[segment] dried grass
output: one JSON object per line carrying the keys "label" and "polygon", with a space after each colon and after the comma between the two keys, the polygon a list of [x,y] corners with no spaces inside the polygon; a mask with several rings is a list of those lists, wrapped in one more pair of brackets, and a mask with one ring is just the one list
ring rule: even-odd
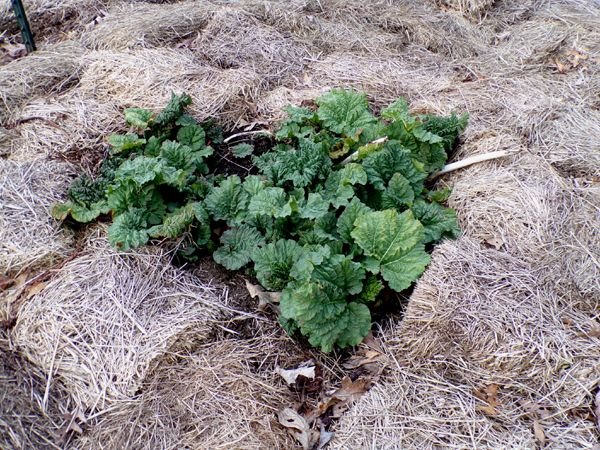
{"label": "dried grass", "polygon": [[67,188],[74,175],[74,168],[70,165],[40,158],[25,162],[18,162],[0,159],[0,273],[6,274],[37,269],[41,267],[51,265],[67,255],[71,250],[73,238],[71,233],[63,228],[48,215],[51,206],[62,199]]}
{"label": "dried grass", "polygon": [[[546,162],[530,155],[522,155],[513,161],[491,162],[467,169],[448,180],[454,189],[449,203],[457,209],[464,235],[459,241],[443,243],[434,253],[432,263],[411,297],[404,321],[385,336],[388,351],[396,362],[387,381],[363,398],[338,426],[336,448],[527,448],[537,445],[532,421],[539,421],[552,448],[592,448],[597,439],[595,425],[586,419],[600,374],[600,348],[592,332],[598,324],[599,292],[598,264],[593,255],[600,255],[600,248],[596,234],[600,216],[600,196],[589,191],[588,199],[551,170]],[[500,386],[497,407],[477,399],[475,392],[493,384]],[[479,144],[486,147],[490,139],[481,139]]]}
{"label": "dried grass", "polygon": [[81,46],[73,42],[65,42],[47,48],[29,56],[0,67],[0,123],[9,121],[29,99],[62,91],[77,82],[81,65],[81,56],[83,52]]}
{"label": "dried grass", "polygon": [[43,372],[25,361],[10,349],[10,343],[4,331],[0,331],[0,447],[4,449],[26,449],[59,448],[66,420],[64,414],[72,411],[69,398],[61,387],[54,384],[48,385]]}
{"label": "dried grass", "polygon": [[[274,378],[272,359],[280,345],[277,337],[265,333],[259,337],[244,340],[230,339],[203,345],[196,351],[175,362],[163,365],[147,379],[142,388],[142,393],[130,402],[118,404],[111,413],[102,417],[85,437],[76,443],[79,449],[116,449],[121,448],[152,449],[177,449],[184,448],[207,449],[295,449],[295,442],[276,422],[275,414],[279,405],[288,404],[293,401],[288,389]],[[263,332],[273,332],[272,326],[261,327]]]}
{"label": "dried grass", "polygon": [[164,353],[189,346],[206,339],[211,332],[214,323],[226,313],[226,296],[208,282],[202,282],[171,266],[165,252],[122,254],[112,249],[104,237],[105,230],[97,229],[88,239],[83,253],[64,265],[39,293],[30,298],[21,308],[12,335],[16,348],[31,361],[43,369],[49,376],[62,379],[79,408],[103,409],[107,401],[126,400],[132,397],[140,387],[147,373]]}
{"label": "dried grass", "polygon": [[134,47],[153,47],[170,46],[183,39],[201,31],[207,24],[216,9],[208,2],[186,1],[173,4],[146,4],[138,2],[131,4],[124,3],[110,9],[104,18],[87,34],[82,39],[85,44],[95,49],[104,49],[121,50]]}
{"label": "dried grass", "polygon": [[[77,60],[79,85],[56,97],[14,96],[8,116],[23,119],[6,140],[11,147],[9,167],[22,167],[33,155],[58,155],[81,162],[104,151],[103,137],[122,128],[122,108],[140,105],[157,111],[173,91],[188,91],[194,99],[193,112],[199,119],[214,116],[230,125],[281,118],[281,107],[312,99],[330,87],[343,86],[365,90],[377,108],[403,95],[418,112],[470,112],[471,120],[456,158],[500,149],[521,149],[517,156],[464,169],[440,180],[454,188],[450,203],[457,209],[464,236],[435,250],[431,265],[411,297],[404,321],[381,333],[393,365],[385,378],[336,425],[335,448],[534,448],[534,419],[543,427],[550,448],[592,448],[598,440],[592,422],[586,419],[600,374],[598,343],[593,331],[599,319],[600,268],[598,163],[599,12],[593,1],[443,0],[456,12],[414,0],[366,2],[330,0],[257,1],[241,0],[152,5],[137,3],[116,5],[82,40],[91,50]],[[276,359],[295,352],[266,319],[252,318],[259,335],[238,335],[230,313],[220,309],[217,289],[172,267],[165,252],[117,255],[96,234],[85,244],[83,253],[56,272],[45,288],[22,306],[13,335],[17,347],[52,379],[65,380],[76,405],[94,407],[100,414],[74,448],[293,448],[293,443],[272,420],[273,411],[294,401],[272,373]],[[492,411],[473,391],[497,383],[499,405]],[[573,49],[585,56],[578,65],[561,71],[555,60],[563,61]],[[16,93],[27,82],[25,58],[14,84]],[[64,192],[63,185],[40,192],[41,197]],[[8,240],[22,239],[22,227],[15,226]],[[31,217],[19,216],[14,223],[28,223]],[[326,360],[325,371],[337,364]]]}

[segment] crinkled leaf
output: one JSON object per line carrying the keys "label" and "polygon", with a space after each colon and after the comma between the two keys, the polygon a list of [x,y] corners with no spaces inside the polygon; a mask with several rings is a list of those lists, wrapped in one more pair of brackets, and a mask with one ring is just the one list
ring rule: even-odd
{"label": "crinkled leaf", "polygon": [[363,168],[367,174],[369,183],[373,185],[376,189],[383,191],[386,189],[389,182],[395,173],[399,173],[410,182],[412,188],[415,196],[420,195],[423,190],[423,184],[427,175],[422,167],[415,163],[409,151],[402,148],[397,142],[393,141],[387,143],[385,149],[367,156],[363,162]]}
{"label": "crinkled leaf", "polygon": [[110,210],[105,199],[100,201],[92,204],[87,207],[76,204],[72,204],[70,212],[71,215],[74,220],[81,223],[88,223],[94,220],[103,214],[107,214]]}
{"label": "crinkled leaf", "polygon": [[305,187],[317,180],[325,178],[329,172],[332,164],[325,146],[321,143],[317,143],[307,139],[299,138],[298,149],[288,148],[283,148],[254,158],[255,163],[261,172],[276,186],[283,186],[288,182],[292,182],[296,188],[300,188]]}
{"label": "crinkled leaf", "polygon": [[291,106],[285,108],[288,116],[282,123],[276,134],[276,138],[280,140],[303,137],[307,137],[314,132],[314,128],[310,124],[316,120],[316,113],[307,108]]}
{"label": "crinkled leaf", "polygon": [[296,241],[281,239],[275,242],[267,244],[265,247],[257,249],[253,252],[252,256],[255,266],[256,276],[261,285],[268,290],[279,291],[283,289],[292,278],[290,274],[292,268],[296,262],[303,256],[304,250]]}
{"label": "crinkled leaf", "polygon": [[238,158],[243,158],[249,156],[253,153],[254,150],[254,146],[250,144],[246,143],[241,143],[236,145],[231,148],[232,155]]}
{"label": "crinkled leaf", "polygon": [[155,119],[154,124],[155,127],[164,127],[172,125],[183,115],[185,107],[190,105],[192,101],[191,97],[186,94],[177,95],[173,93],[169,102]]}
{"label": "crinkled leaf", "polygon": [[329,202],[323,199],[319,193],[310,193],[306,202],[306,204],[301,207],[300,212],[300,217],[310,219],[315,219],[324,216],[328,212],[329,208]]}
{"label": "crinkled leaf", "polygon": [[140,148],[146,143],[146,140],[133,133],[129,133],[124,135],[111,135],[108,139],[108,141],[111,146],[111,153],[116,155],[120,153],[127,152]]}
{"label": "crinkled leaf", "polygon": [[380,271],[383,277],[389,284],[392,289],[399,291],[406,289],[424,270],[429,261],[429,255],[424,251],[424,247],[421,243],[423,238],[423,227],[419,221],[414,218],[413,213],[409,210],[399,215],[395,210],[385,210],[366,214],[358,218],[355,223],[355,229],[351,234],[355,241],[363,250],[366,255],[380,262]]}
{"label": "crinkled leaf", "polygon": [[285,192],[282,188],[276,187],[269,187],[263,189],[251,198],[248,207],[248,213],[253,216],[264,215],[277,218],[291,216],[292,211]]}
{"label": "crinkled leaf", "polygon": [[376,119],[371,113],[368,108],[367,98],[364,94],[349,90],[335,89],[315,100],[319,106],[317,114],[324,126],[335,133],[351,136],[356,134],[357,130],[376,123]]}
{"label": "crinkled leaf", "polygon": [[190,227],[195,217],[195,210],[196,204],[193,202],[187,204],[184,206],[177,209],[166,216],[161,226],[153,231],[151,234],[154,237],[178,238]]}
{"label": "crinkled leaf", "polygon": [[407,252],[401,251],[392,256],[388,256],[381,264],[380,271],[382,276],[388,283],[390,287],[398,292],[408,288],[424,271],[430,261],[430,257],[425,251],[423,244],[419,244]]}
{"label": "crinkled leaf", "polygon": [[357,198],[353,198],[349,204],[347,205],[337,221],[337,230],[341,238],[347,243],[352,243],[353,241],[351,234],[354,229],[354,224],[357,218],[373,210],[365,205]]}
{"label": "crinkled leaf", "polygon": [[242,184],[243,188],[250,196],[254,196],[260,192],[266,187],[268,187],[268,183],[260,176],[256,175],[248,175],[244,180]]}
{"label": "crinkled leaf", "polygon": [[356,300],[357,302],[364,303],[369,303],[375,301],[377,297],[384,287],[383,283],[375,276],[371,275],[365,280],[363,289],[360,293]]}
{"label": "crinkled leaf", "polygon": [[264,237],[254,228],[246,225],[242,225],[228,230],[224,232],[220,239],[221,245],[212,255],[215,261],[230,270],[237,270],[250,262],[252,253],[265,244]]}
{"label": "crinkled leaf", "polygon": [[399,210],[401,210],[408,206],[412,205],[415,197],[414,192],[410,183],[404,176],[399,173],[395,173],[389,181],[387,190],[382,194],[382,206],[387,209],[392,208]]}
{"label": "crinkled leaf", "polygon": [[164,166],[161,160],[155,157],[139,156],[134,159],[128,160],[123,163],[116,172],[116,178],[123,180],[131,180],[141,186],[153,181],[157,179],[162,173]]}
{"label": "crinkled leaf", "polygon": [[401,251],[409,250],[423,239],[423,227],[419,221],[414,218],[413,213],[409,210],[399,214],[394,210],[385,210],[370,212],[359,217],[355,222],[355,228],[351,235],[354,240],[364,251],[367,256],[372,256],[381,261],[385,261],[389,257]]}
{"label": "crinkled leaf", "polygon": [[444,147],[447,152],[451,151],[460,133],[466,128],[468,121],[468,115],[466,113],[460,116],[456,116],[455,113],[448,117],[429,115],[422,116],[423,125],[423,129],[435,135],[440,136],[443,140]]}
{"label": "crinkled leaf", "polygon": [[247,192],[243,190],[240,178],[236,175],[229,177],[222,181],[218,187],[213,188],[212,192],[205,198],[205,206],[214,219],[230,221],[235,224],[244,218],[246,212],[249,196]]}
{"label": "crinkled leaf", "polygon": [[125,110],[125,116],[126,122],[130,125],[139,129],[144,130],[148,127],[153,115],[151,111],[141,108],[129,108]]}
{"label": "crinkled leaf", "polygon": [[133,209],[117,216],[108,230],[108,236],[110,244],[122,250],[127,250],[131,248],[135,248],[146,244],[149,238],[146,228],[148,224],[145,218],[144,212],[138,209]]}
{"label": "crinkled leaf", "polygon": [[168,140],[162,143],[160,154],[160,159],[167,165],[179,170],[190,173],[195,168],[197,161],[196,157],[191,148],[178,142]]}
{"label": "crinkled leaf", "polygon": [[342,291],[330,285],[319,285],[315,283],[305,283],[285,289],[282,294],[280,305],[283,320],[294,321],[302,333],[307,336],[311,345],[318,347],[325,352],[329,352],[336,346],[342,348],[359,344],[369,332],[371,327],[371,315],[366,305],[353,302],[348,303]]}
{"label": "crinkled leaf", "polygon": [[452,191],[451,188],[447,187],[445,188],[440,189],[433,191],[429,191],[427,194],[428,199],[432,201],[433,202],[439,203],[443,203],[447,201]]}
{"label": "crinkled leaf", "polygon": [[312,276],[313,280],[320,283],[328,283],[338,288],[342,291],[349,294],[358,294],[363,288],[363,281],[365,277],[365,271],[359,263],[353,262],[351,257],[340,255],[334,255],[324,260],[321,265],[315,266]]}
{"label": "crinkled leaf", "polygon": [[353,163],[349,163],[340,170],[331,172],[325,183],[325,188],[322,196],[329,201],[336,208],[343,206],[355,195],[353,185],[363,185],[367,183],[367,174],[360,164]]}
{"label": "crinkled leaf", "polygon": [[324,259],[330,256],[330,247],[327,245],[312,244],[314,245],[304,245],[302,253],[295,262],[290,271],[290,276],[297,280],[309,280],[313,272],[314,268],[322,263]]}
{"label": "crinkled leaf", "polygon": [[205,145],[205,133],[201,126],[195,125],[189,125],[181,127],[177,134],[177,141],[182,144],[188,147],[193,151],[201,150]]}
{"label": "crinkled leaf", "polygon": [[461,233],[457,222],[456,213],[453,209],[445,207],[436,203],[428,203],[422,200],[417,200],[411,208],[415,216],[421,223],[424,227],[424,235],[423,242],[428,243],[438,241],[443,237],[455,238]]}

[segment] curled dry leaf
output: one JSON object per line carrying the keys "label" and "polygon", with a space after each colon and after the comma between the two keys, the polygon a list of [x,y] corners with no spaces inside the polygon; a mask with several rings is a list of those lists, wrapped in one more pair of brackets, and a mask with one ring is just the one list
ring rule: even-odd
{"label": "curled dry leaf", "polygon": [[262,311],[269,305],[273,306],[280,302],[281,292],[273,292],[265,291],[261,286],[253,284],[246,280],[246,287],[249,293],[252,298],[257,298],[259,301],[258,309]]}
{"label": "curled dry leaf", "polygon": [[546,437],[545,432],[543,427],[538,420],[534,420],[533,425],[534,434],[537,441],[543,446],[545,445],[546,441]]}
{"label": "curled dry leaf", "polygon": [[320,435],[315,431],[310,429],[310,426],[306,419],[291,408],[285,408],[278,413],[279,423],[286,428],[291,435],[298,441],[304,450],[308,450],[314,446],[319,441]]}
{"label": "curled dry leaf", "polygon": [[500,404],[497,398],[499,387],[497,384],[491,384],[481,389],[474,389],[474,396],[488,404],[484,405],[477,405],[476,410],[482,412],[487,415],[494,416],[498,414],[497,408]]}
{"label": "curled dry leaf", "polygon": [[275,372],[281,376],[285,380],[288,385],[296,384],[299,376],[304,377],[314,381],[315,377],[315,366],[313,360],[308,361],[303,363],[298,367],[294,369],[283,369],[279,367],[276,367]]}

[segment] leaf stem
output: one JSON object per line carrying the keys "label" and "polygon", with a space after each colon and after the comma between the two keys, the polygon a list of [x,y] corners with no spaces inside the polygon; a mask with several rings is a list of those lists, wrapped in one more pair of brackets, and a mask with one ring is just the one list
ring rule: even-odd
{"label": "leaf stem", "polygon": [[265,134],[271,136],[273,136],[271,132],[267,130],[257,130],[253,131],[250,131],[237,133],[230,136],[223,140],[224,143],[227,143],[231,141],[236,138],[249,135],[260,134]]}
{"label": "leaf stem", "polygon": [[429,178],[430,181],[444,174],[458,170],[469,166],[478,163],[486,161],[500,158],[516,154],[519,150],[501,150],[472,156],[459,161],[448,164],[443,168],[439,171],[432,174]]}

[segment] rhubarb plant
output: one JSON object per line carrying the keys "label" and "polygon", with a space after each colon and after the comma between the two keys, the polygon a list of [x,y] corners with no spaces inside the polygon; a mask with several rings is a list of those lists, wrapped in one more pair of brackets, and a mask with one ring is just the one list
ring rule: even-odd
{"label": "rhubarb plant", "polygon": [[325,351],[359,344],[371,328],[371,314],[385,290],[401,292],[409,288],[426,269],[432,244],[459,235],[455,212],[443,205],[449,192],[431,190],[426,181],[430,174],[442,168],[467,122],[467,116],[412,115],[406,102],[401,98],[375,116],[370,109],[365,95],[351,90],[334,90],[316,99],[316,108],[288,107],[287,117],[277,129],[270,149],[260,151],[246,142],[231,147],[231,157],[252,162],[246,177],[219,172],[212,146],[221,145],[221,135],[212,122],[199,123],[185,111],[192,99],[186,95],[174,95],[165,109],[157,115],[146,109],[134,108],[124,111],[129,132],[108,138],[111,150],[95,179],[85,175],[75,180],[68,192],[68,200],[52,209],[54,218],[88,222],[104,216],[113,220],[107,233],[114,247],[125,250],[161,240],[179,239],[187,242],[186,254],[209,252],[217,263],[232,271],[242,270],[255,277],[265,290],[281,292],[280,322],[288,332],[304,334],[312,345]]}

